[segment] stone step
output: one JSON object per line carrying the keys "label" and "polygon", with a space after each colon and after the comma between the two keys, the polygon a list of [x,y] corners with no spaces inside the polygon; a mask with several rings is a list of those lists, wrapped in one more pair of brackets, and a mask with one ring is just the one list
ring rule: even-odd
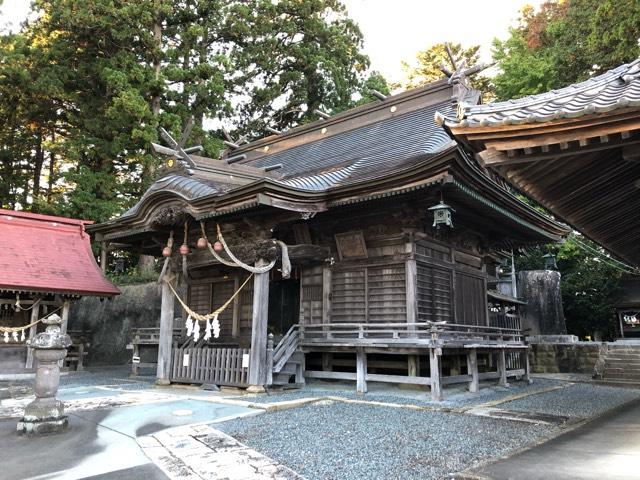
{"label": "stone step", "polygon": [[601,380],[594,380],[594,383],[605,385],[621,387],[630,388],[640,388],[640,381],[629,380],[621,379],[605,379]]}

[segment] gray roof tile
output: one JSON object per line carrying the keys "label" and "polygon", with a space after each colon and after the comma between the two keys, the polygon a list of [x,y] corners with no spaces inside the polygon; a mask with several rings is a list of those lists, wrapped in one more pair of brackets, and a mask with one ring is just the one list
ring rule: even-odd
{"label": "gray roof tile", "polygon": [[454,119],[441,110],[446,120],[447,125],[466,127],[512,125],[545,122],[563,118],[576,118],[584,115],[606,112],[620,108],[640,106],[640,58],[631,63],[623,65],[591,79],[560,89],[512,100],[483,105],[465,105],[462,119]]}

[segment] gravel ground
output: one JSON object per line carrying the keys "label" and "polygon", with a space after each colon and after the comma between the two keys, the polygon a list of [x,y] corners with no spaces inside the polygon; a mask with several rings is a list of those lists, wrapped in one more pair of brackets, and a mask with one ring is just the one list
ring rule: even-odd
{"label": "gravel ground", "polygon": [[531,396],[502,404],[499,408],[521,411],[530,411],[548,414],[566,416],[574,418],[585,418],[599,415],[612,408],[640,397],[640,390],[589,384],[575,384],[562,389],[544,394]]}
{"label": "gravel ground", "polygon": [[253,448],[286,465],[311,480],[322,479],[435,479],[466,469],[478,462],[504,456],[555,431],[555,427],[520,423],[453,413],[432,412],[327,402],[301,408],[238,419],[215,426]]}
{"label": "gravel ground", "polygon": [[566,384],[566,382],[542,379],[537,379],[530,385],[525,382],[511,382],[509,387],[499,387],[493,383],[482,383],[480,391],[474,394],[468,392],[465,385],[447,387],[444,391],[444,400],[440,402],[431,401],[429,391],[405,390],[393,386],[370,384],[369,394],[363,395],[356,394],[354,383],[336,383],[316,382],[310,383],[303,391],[293,391],[274,393],[242,398],[257,403],[267,403],[311,397],[336,396],[353,399],[425,406],[432,406],[442,408],[455,408],[468,407],[505,398],[512,395],[536,392],[551,387]]}

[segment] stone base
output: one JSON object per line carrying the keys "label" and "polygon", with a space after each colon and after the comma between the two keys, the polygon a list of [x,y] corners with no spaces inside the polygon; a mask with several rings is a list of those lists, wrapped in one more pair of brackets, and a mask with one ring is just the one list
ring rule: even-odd
{"label": "stone base", "polygon": [[265,387],[261,385],[250,385],[246,390],[247,393],[265,393],[266,391]]}
{"label": "stone base", "polygon": [[40,435],[61,433],[67,430],[68,426],[68,417],[66,416],[54,419],[36,420],[28,420],[24,418],[19,421],[17,425],[17,432],[22,434],[33,435]]}
{"label": "stone base", "polygon": [[160,386],[167,386],[171,385],[171,381],[167,379],[156,379],[155,385]]}

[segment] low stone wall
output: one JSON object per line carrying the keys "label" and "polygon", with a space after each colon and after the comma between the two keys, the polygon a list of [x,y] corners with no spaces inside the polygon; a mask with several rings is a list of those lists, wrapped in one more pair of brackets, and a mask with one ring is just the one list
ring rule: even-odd
{"label": "low stone wall", "polygon": [[594,369],[599,357],[600,350],[603,344],[598,342],[577,342],[573,343],[544,343],[532,344],[529,352],[529,356],[532,373],[569,373],[590,374],[594,374]]}
{"label": "low stone wall", "polygon": [[[86,297],[74,303],[71,309],[68,330],[81,330],[90,332],[90,345],[86,365],[92,366],[109,365],[122,365],[130,362],[133,353],[125,347],[132,340],[131,329],[149,327],[159,327],[161,299],[161,287],[155,283],[146,284],[121,286],[122,294],[112,299],[102,300],[90,297]],[[176,301],[176,317],[180,316],[180,307]]]}

